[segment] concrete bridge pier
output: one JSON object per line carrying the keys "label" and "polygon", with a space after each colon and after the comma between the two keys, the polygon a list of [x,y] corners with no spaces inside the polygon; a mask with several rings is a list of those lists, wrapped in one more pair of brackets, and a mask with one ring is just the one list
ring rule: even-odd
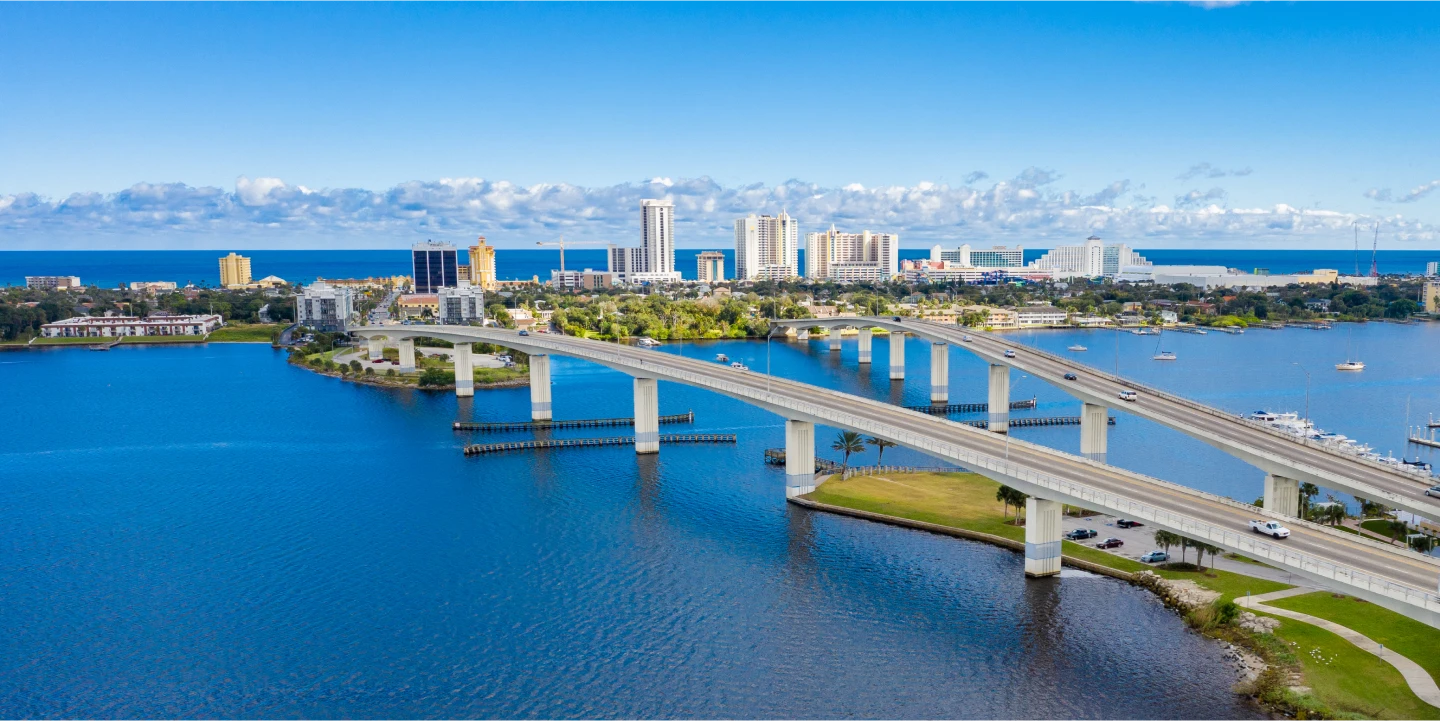
{"label": "concrete bridge pier", "polygon": [[404,373],[414,372],[416,370],[414,338],[406,338],[398,341],[399,353],[399,372]]}
{"label": "concrete bridge pier", "polygon": [[534,421],[545,421],[552,420],[550,357],[545,354],[531,354],[529,364],[529,373],[531,405],[531,416]]}
{"label": "concrete bridge pier", "polygon": [[1061,514],[1062,506],[1060,502],[1032,497],[1026,499],[1025,554],[1025,575],[1030,578],[1059,575],[1061,568],[1062,545]]}
{"label": "concrete bridge pier", "polygon": [[841,351],[841,328],[832,328],[828,338],[829,348],[829,352],[836,353]]}
{"label": "concrete bridge pier", "polygon": [[889,335],[889,352],[890,364],[889,377],[891,381],[904,380],[905,374],[905,353],[904,349],[905,337],[904,332],[891,331]]}
{"label": "concrete bridge pier", "polygon": [[1263,507],[1268,510],[1291,517],[1299,517],[1299,484],[1298,480],[1272,474],[1267,474],[1264,481],[1263,502]]}
{"label": "concrete bridge pier", "polygon": [[1107,449],[1108,423],[1108,410],[1106,406],[1088,403],[1083,403],[1081,417],[1081,453],[1088,459],[1102,463],[1106,463]]}
{"label": "concrete bridge pier", "polygon": [[367,339],[368,353],[369,360],[377,360],[383,358],[384,337],[372,337]]}
{"label": "concrete bridge pier", "polygon": [[659,453],[658,381],[654,378],[635,377],[634,382],[634,412],[635,450],[637,454]]}
{"label": "concrete bridge pier", "polygon": [[473,397],[474,382],[472,348],[470,343],[457,343],[453,349],[456,395],[462,397]]}
{"label": "concrete bridge pier", "polygon": [[932,403],[944,404],[948,402],[948,344],[941,342],[934,342],[931,347],[931,386],[930,399]]}
{"label": "concrete bridge pier", "polygon": [[814,424],[806,421],[786,420],[786,497],[790,498],[810,493],[816,489],[815,475]]}
{"label": "concrete bridge pier", "polygon": [[989,367],[989,385],[988,402],[989,418],[988,431],[1002,433],[1008,433],[1009,399],[1009,387],[1010,383],[1008,366],[992,363]]}
{"label": "concrete bridge pier", "polygon": [[859,364],[870,364],[872,359],[872,340],[873,334],[871,328],[861,328],[858,333],[859,347]]}

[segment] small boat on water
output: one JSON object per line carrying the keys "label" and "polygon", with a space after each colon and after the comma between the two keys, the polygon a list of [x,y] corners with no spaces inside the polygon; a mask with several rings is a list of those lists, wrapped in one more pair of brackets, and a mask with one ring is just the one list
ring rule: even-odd
{"label": "small boat on water", "polygon": [[1089,349],[1083,345],[1076,344],[1068,347],[1067,350],[1074,352],[1084,352]]}
{"label": "small boat on water", "polygon": [[1167,351],[1161,351],[1151,357],[1153,360],[1162,361],[1173,361],[1178,359],[1175,353]]}
{"label": "small boat on water", "polygon": [[720,353],[716,355],[715,360],[720,363],[729,363],[730,361],[729,357],[725,353]]}
{"label": "small boat on water", "polygon": [[656,347],[661,346],[659,342],[651,338],[643,337],[636,340],[636,345],[642,347]]}
{"label": "small boat on water", "polygon": [[731,368],[738,370],[749,370],[747,365],[737,361],[731,363]]}
{"label": "small boat on water", "polygon": [[1360,361],[1347,361],[1342,363],[1336,364],[1335,369],[1341,371],[1359,371],[1365,369],[1365,364]]}

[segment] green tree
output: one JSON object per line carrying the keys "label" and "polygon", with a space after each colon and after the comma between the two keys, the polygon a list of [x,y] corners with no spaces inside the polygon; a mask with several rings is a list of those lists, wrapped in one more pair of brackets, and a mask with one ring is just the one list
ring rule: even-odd
{"label": "green tree", "polygon": [[1183,544],[1183,539],[1173,532],[1162,530],[1156,530],[1154,533],[1154,542],[1164,550],[1168,556],[1171,547]]}
{"label": "green tree", "polygon": [[452,374],[438,368],[427,368],[420,376],[418,380],[418,385],[422,387],[431,386],[440,386],[449,385],[452,381]]}
{"label": "green tree", "polygon": [[1427,535],[1418,535],[1410,540],[1409,544],[1412,549],[1423,554],[1428,554],[1436,547],[1436,541],[1435,537]]}
{"label": "green tree", "polygon": [[1222,552],[1222,549],[1208,543],[1197,541],[1191,541],[1190,545],[1197,550],[1197,568],[1203,570],[1203,557],[1208,553],[1213,556]]}
{"label": "green tree", "polygon": [[1408,531],[1407,524],[1403,521],[1396,519],[1388,521],[1387,528],[1393,540],[1397,541],[1405,535]]}
{"label": "green tree", "polygon": [[1319,494],[1319,488],[1310,482],[1300,483],[1299,490],[1299,494],[1301,517],[1307,516],[1313,498]]}
{"label": "green tree", "polygon": [[1030,496],[1008,486],[1002,485],[997,490],[996,498],[1004,503],[1008,514],[1008,508],[1012,506],[1016,508],[1014,520],[1017,524],[1026,501]]}
{"label": "green tree", "polygon": [[844,453],[842,464],[842,475],[848,468],[848,458],[853,453],[863,452],[865,447],[861,434],[851,431],[840,432],[830,448]]}
{"label": "green tree", "polygon": [[351,360],[349,363],[349,367],[352,373],[360,374],[362,368],[362,364],[357,360]]}
{"label": "green tree", "polygon": [[876,447],[878,450],[877,465],[881,465],[883,460],[883,453],[886,448],[895,447],[899,444],[887,440],[875,437],[868,437],[865,442],[869,445]]}

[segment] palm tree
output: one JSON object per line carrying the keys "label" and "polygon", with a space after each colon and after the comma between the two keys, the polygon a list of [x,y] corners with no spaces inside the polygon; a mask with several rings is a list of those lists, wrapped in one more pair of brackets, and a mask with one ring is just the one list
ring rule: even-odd
{"label": "palm tree", "polygon": [[852,431],[843,431],[837,437],[831,447],[834,450],[843,452],[844,456],[842,464],[842,475],[848,468],[848,458],[850,454],[863,452],[865,446],[860,434]]}
{"label": "palm tree", "polygon": [[1300,483],[1299,490],[1299,497],[1301,517],[1305,517],[1311,505],[1311,499],[1319,494],[1319,488],[1310,482]]}
{"label": "palm tree", "polygon": [[1168,531],[1162,530],[1156,530],[1154,533],[1154,542],[1164,550],[1167,556],[1171,547],[1179,544],[1183,541],[1178,535]]}
{"label": "palm tree", "polygon": [[1003,506],[1002,516],[1009,517],[1008,510],[1010,503],[1012,489],[1007,486],[1002,485],[997,489],[996,500],[1002,502]]}
{"label": "palm tree", "polygon": [[1388,526],[1392,539],[1397,540],[1403,536],[1408,531],[1406,522],[1396,519],[1389,521]]}
{"label": "palm tree", "polygon": [[1017,509],[1014,520],[1017,524],[1020,516],[1020,512],[1024,507],[1025,502],[1030,496],[1008,486],[1002,485],[997,490],[996,499],[1002,501],[1006,507],[1006,515],[1008,515],[1008,507],[1013,505]]}
{"label": "palm tree", "polygon": [[1203,557],[1208,552],[1213,556],[1221,552],[1222,549],[1204,542],[1192,541],[1191,544],[1197,551],[1198,556],[1196,565],[1198,570],[1203,570]]}
{"label": "palm tree", "polygon": [[1326,519],[1333,525],[1337,526],[1343,523],[1347,515],[1347,510],[1344,504],[1337,503],[1328,508],[1326,514]]}
{"label": "palm tree", "polygon": [[875,437],[868,437],[865,442],[869,445],[876,447],[878,450],[877,465],[882,465],[883,453],[886,448],[898,446],[898,444],[887,440]]}

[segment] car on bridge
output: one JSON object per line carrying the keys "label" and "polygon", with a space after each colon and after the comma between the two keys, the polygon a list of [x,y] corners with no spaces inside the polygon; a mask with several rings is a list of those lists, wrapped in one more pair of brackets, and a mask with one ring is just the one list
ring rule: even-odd
{"label": "car on bridge", "polygon": [[1154,550],[1140,557],[1139,561],[1146,563],[1156,563],[1168,561],[1168,553],[1158,550]]}
{"label": "car on bridge", "polygon": [[1118,398],[1123,401],[1132,402],[1136,402],[1138,399],[1138,394],[1132,390],[1123,390],[1118,393]]}
{"label": "car on bridge", "polygon": [[1436,485],[1427,489],[1424,493],[1427,496],[1431,496],[1440,497],[1440,485]]}
{"label": "car on bridge", "polygon": [[1275,521],[1268,521],[1261,519],[1249,521],[1249,525],[1252,531],[1272,536],[1277,539],[1286,538],[1290,536],[1291,531]]}
{"label": "car on bridge", "polygon": [[1069,381],[1074,381],[1078,380],[1078,376],[1073,373],[1064,373],[1063,379]]}
{"label": "car on bridge", "polygon": [[972,342],[972,338],[968,335],[963,335],[961,341],[962,339],[962,342],[968,343]]}
{"label": "car on bridge", "polygon": [[1092,529],[1086,528],[1078,528],[1065,535],[1067,538],[1073,541],[1084,540],[1098,536],[1098,532]]}
{"label": "car on bridge", "polygon": [[1015,358],[1016,354],[1014,350],[1007,349],[1003,352],[1003,356],[1007,358]]}
{"label": "car on bridge", "polygon": [[1096,548],[1107,549],[1120,547],[1124,545],[1122,540],[1118,538],[1110,537],[1094,544]]}

